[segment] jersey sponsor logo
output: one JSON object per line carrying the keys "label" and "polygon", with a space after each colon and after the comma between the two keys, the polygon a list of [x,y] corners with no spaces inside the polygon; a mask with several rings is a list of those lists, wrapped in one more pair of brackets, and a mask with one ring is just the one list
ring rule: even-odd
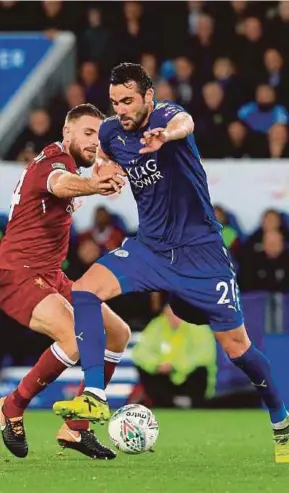
{"label": "jersey sponsor logo", "polygon": [[123,139],[119,134],[117,137],[117,141],[118,140],[123,143],[124,147],[126,145],[126,141],[127,137],[126,135]]}
{"label": "jersey sponsor logo", "polygon": [[145,413],[135,412],[127,411],[126,414],[126,416],[138,418],[146,419],[147,415]]}
{"label": "jersey sponsor logo", "polygon": [[56,162],[57,163],[52,163],[52,168],[55,169],[65,170],[66,172],[66,167],[64,163]]}
{"label": "jersey sponsor logo", "polygon": [[[141,189],[145,187],[152,186],[164,177],[158,169],[157,164],[155,159],[150,159],[143,164],[138,166],[130,167],[126,168],[131,184],[136,188]],[[135,164],[136,160],[132,160],[129,164]]]}
{"label": "jersey sponsor logo", "polygon": [[40,287],[40,289],[45,289],[49,288],[49,285],[40,277],[39,277],[35,279],[34,280],[35,285]]}
{"label": "jersey sponsor logo", "polygon": [[119,257],[125,258],[129,256],[129,252],[126,250],[120,249],[116,249],[118,250],[114,251],[114,255],[118,256]]}

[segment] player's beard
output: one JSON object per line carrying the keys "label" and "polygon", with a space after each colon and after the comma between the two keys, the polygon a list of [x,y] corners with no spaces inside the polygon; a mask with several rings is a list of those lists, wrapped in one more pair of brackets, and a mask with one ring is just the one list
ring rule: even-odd
{"label": "player's beard", "polygon": [[75,141],[72,141],[69,147],[69,152],[74,159],[78,167],[90,168],[94,163],[95,161],[95,154],[93,158],[89,158],[85,156],[83,150],[77,145]]}
{"label": "player's beard", "polygon": [[144,123],[148,116],[149,111],[149,107],[145,104],[136,114],[135,118],[124,117],[120,119],[121,122],[127,120],[131,121],[132,123],[130,127],[127,131],[134,131],[138,129],[143,126]]}

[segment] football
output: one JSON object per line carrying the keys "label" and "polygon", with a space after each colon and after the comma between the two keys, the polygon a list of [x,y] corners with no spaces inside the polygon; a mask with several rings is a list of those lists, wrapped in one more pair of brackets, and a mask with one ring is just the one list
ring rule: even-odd
{"label": "football", "polygon": [[109,436],[117,449],[128,454],[140,454],[153,449],[151,448],[155,445],[159,432],[159,425],[154,415],[149,409],[144,406],[136,404],[124,406],[115,412],[110,419],[108,427]]}

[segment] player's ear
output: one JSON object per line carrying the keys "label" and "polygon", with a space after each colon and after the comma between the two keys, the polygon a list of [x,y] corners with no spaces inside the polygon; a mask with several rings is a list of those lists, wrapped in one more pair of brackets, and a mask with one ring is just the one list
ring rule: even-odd
{"label": "player's ear", "polygon": [[153,101],[154,95],[154,90],[153,88],[149,88],[146,92],[145,97],[145,103],[151,103]]}
{"label": "player's ear", "polygon": [[62,133],[63,135],[64,140],[68,140],[71,132],[70,127],[68,125],[64,125]]}

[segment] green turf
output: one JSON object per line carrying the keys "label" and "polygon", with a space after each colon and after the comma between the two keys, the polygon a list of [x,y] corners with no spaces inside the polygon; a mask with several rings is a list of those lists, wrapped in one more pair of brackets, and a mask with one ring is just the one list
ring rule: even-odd
{"label": "green turf", "polygon": [[[93,461],[73,451],[66,451],[60,454],[54,436],[61,421],[50,412],[30,412],[26,416],[26,426],[30,449],[29,456],[23,460],[15,458],[1,445],[0,458],[0,493],[16,493],[20,492],[35,493],[209,493],[289,493],[289,464],[273,464],[273,444],[271,440],[271,431],[266,414],[260,411],[156,411],[160,424],[160,433],[155,453],[149,453],[137,456],[131,456],[119,453],[118,458],[111,462]],[[96,427],[100,437],[106,442],[106,428]]]}

